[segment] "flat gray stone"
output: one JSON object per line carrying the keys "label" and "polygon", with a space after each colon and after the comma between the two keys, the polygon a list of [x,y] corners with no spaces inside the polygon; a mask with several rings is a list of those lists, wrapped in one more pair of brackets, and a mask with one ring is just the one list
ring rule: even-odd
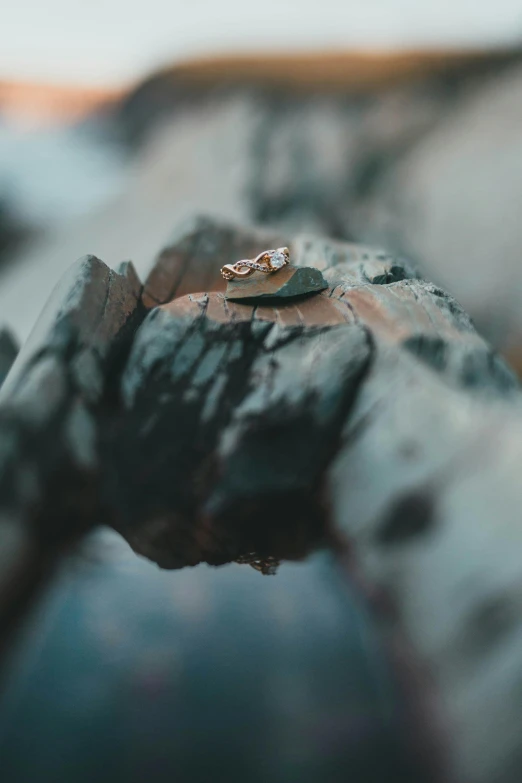
{"label": "flat gray stone", "polygon": [[243,300],[286,299],[319,292],[327,288],[328,284],[319,269],[312,267],[297,267],[289,265],[272,274],[256,272],[249,278],[241,280],[233,280],[228,283],[225,296],[227,300]]}

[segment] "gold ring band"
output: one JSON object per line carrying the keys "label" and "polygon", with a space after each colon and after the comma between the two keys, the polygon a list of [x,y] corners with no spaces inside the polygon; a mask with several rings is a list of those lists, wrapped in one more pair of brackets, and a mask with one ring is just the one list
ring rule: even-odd
{"label": "gold ring band", "polygon": [[221,273],[224,279],[229,281],[235,278],[244,278],[248,277],[256,271],[267,273],[273,273],[278,271],[289,263],[289,250],[285,247],[264,251],[252,260],[247,259],[238,261],[233,264],[226,264],[221,269]]}

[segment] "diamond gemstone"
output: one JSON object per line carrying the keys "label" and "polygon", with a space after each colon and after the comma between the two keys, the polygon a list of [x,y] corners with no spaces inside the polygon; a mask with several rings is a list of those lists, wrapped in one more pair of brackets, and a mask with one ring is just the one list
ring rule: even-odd
{"label": "diamond gemstone", "polygon": [[273,268],[277,269],[281,268],[285,265],[286,261],[285,253],[280,249],[274,251],[270,258],[270,263]]}

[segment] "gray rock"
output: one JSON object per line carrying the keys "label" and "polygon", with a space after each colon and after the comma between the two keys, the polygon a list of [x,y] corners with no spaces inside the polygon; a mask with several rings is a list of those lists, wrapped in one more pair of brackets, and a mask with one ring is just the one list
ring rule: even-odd
{"label": "gray rock", "polygon": [[242,280],[233,280],[228,283],[225,295],[227,299],[234,300],[247,299],[252,300],[283,299],[301,296],[312,293],[317,293],[327,288],[328,284],[319,269],[311,267],[297,267],[289,265],[275,273],[268,275],[261,272],[256,272],[249,278]]}

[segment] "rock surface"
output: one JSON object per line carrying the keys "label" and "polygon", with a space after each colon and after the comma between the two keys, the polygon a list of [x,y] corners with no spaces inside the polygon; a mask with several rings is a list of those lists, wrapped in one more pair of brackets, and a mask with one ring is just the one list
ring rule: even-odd
{"label": "rock surface", "polygon": [[[0,516],[10,564],[0,585],[0,628],[6,637],[66,546],[102,522],[119,531],[136,551],[164,567],[301,558],[318,546],[329,547],[346,579],[352,580],[379,627],[398,674],[408,672],[403,694],[412,721],[408,745],[422,767],[412,780],[477,783],[514,783],[522,756],[521,701],[516,684],[522,676],[520,590],[522,575],[522,529],[519,516],[519,478],[522,467],[522,396],[515,376],[476,331],[460,305],[440,288],[422,279],[415,267],[380,250],[313,237],[271,236],[202,219],[182,229],[158,261],[143,288],[129,265],[118,275],[91,256],[71,271],[13,366],[0,398]],[[329,288],[311,297],[259,303],[227,301],[223,293],[218,269],[232,257],[251,257],[255,250],[285,244],[301,266],[319,268]]]}
{"label": "rock surface", "polygon": [[141,287],[137,291],[132,270],[126,266],[123,274],[117,274],[94,256],[86,256],[75,264],[59,283],[14,362],[0,391],[0,543],[12,552],[0,591],[0,654],[25,609],[50,576],[64,551],[95,524],[103,522],[104,502],[100,489],[99,438],[106,412],[114,405],[114,384],[141,313]]}

